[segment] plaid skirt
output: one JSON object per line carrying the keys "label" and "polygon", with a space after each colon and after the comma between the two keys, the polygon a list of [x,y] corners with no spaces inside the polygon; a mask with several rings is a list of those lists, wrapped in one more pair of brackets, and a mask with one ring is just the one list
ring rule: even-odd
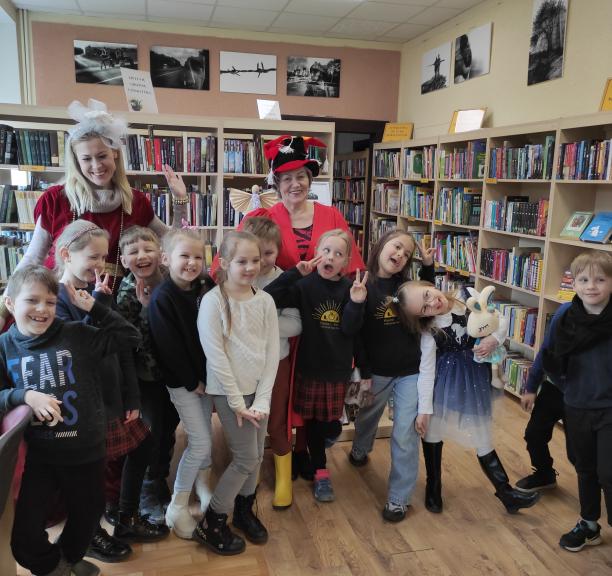
{"label": "plaid skirt", "polygon": [[142,441],[146,438],[150,431],[144,422],[139,418],[126,424],[120,417],[107,422],[106,453],[107,460],[114,460],[127,454],[139,446]]}
{"label": "plaid skirt", "polygon": [[340,419],[343,413],[345,393],[348,382],[342,381],[322,381],[308,378],[296,372],[295,379],[294,408],[295,412],[301,415],[303,419],[314,419],[326,422]]}

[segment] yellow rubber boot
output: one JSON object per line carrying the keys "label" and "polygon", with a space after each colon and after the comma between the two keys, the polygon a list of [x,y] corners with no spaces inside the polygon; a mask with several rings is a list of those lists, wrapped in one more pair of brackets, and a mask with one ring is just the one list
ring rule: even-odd
{"label": "yellow rubber boot", "polygon": [[281,456],[275,454],[274,457],[276,476],[275,485],[275,492],[273,502],[273,508],[279,510],[285,509],[291,506],[292,502],[292,479],[291,475],[292,453],[290,452]]}

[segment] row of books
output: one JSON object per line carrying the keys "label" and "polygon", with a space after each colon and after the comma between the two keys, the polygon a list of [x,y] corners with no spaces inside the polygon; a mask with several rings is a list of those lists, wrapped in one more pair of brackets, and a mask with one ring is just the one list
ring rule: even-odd
{"label": "row of books", "polygon": [[499,301],[495,301],[494,303],[500,314],[508,319],[508,337],[516,342],[525,344],[530,346],[534,346],[535,340],[538,309],[511,302]]}
{"label": "row of books", "polygon": [[446,272],[441,274],[436,274],[435,279],[435,284],[436,288],[444,292],[455,293],[459,294],[464,293],[467,287],[474,287],[474,283],[466,278],[459,277],[451,273]]}
{"label": "row of books", "polygon": [[557,298],[564,301],[572,301],[576,293],[574,289],[574,279],[570,269],[566,269],[563,273],[560,283],[559,289],[557,293]]}
{"label": "row of books", "polygon": [[374,177],[399,179],[400,175],[400,152],[391,150],[376,150],[374,154],[373,163]]}
{"label": "row of books", "polygon": [[436,206],[435,219],[448,223],[475,226],[479,225],[480,219],[482,192],[480,188],[448,187],[442,187],[438,192],[438,200]]}
{"label": "row of books", "polygon": [[[187,207],[187,224],[191,226],[216,226],[217,220],[217,194],[211,191],[210,185],[206,193],[202,193],[195,186],[191,186],[188,191],[189,203]],[[155,185],[148,184],[142,189],[149,200],[155,214],[165,223],[170,225],[172,221],[172,200],[170,192],[167,188],[159,188]]]}
{"label": "row of books", "polygon": [[500,179],[551,179],[555,139],[553,135],[546,135],[544,144],[527,144],[521,147],[512,147],[510,143],[505,141],[501,147],[497,147],[490,150],[489,169],[489,177]]}
{"label": "row of books", "polygon": [[421,149],[409,149],[404,152],[403,173],[404,179],[434,179],[435,156],[436,146],[427,146]]}
{"label": "row of books", "polygon": [[363,180],[334,180],[333,184],[332,197],[333,200],[340,200],[356,202],[364,202],[366,194],[366,182]]}
{"label": "row of books", "polygon": [[539,292],[541,288],[543,261],[540,249],[535,247],[521,247],[515,246],[511,250],[504,248],[483,248],[481,255],[481,273],[486,277],[534,292]]}
{"label": "row of books", "polygon": [[529,202],[529,196],[508,196],[501,200],[487,200],[485,204],[484,227],[488,229],[541,236],[545,236],[546,231],[549,203],[548,199],[543,198],[535,202]]}
{"label": "row of books", "polygon": [[361,203],[359,204],[349,202],[339,201],[333,204],[344,217],[347,223],[356,225],[363,226],[365,214],[365,205]]}
{"label": "row of books", "polygon": [[356,158],[354,159],[335,160],[334,165],[334,177],[339,178],[354,178],[365,177],[368,158]]}
{"label": "row of books", "polygon": [[401,215],[421,219],[432,220],[433,214],[433,189],[425,186],[418,186],[407,184],[403,184],[401,193],[399,210]]}
{"label": "row of books", "polygon": [[363,228],[359,228],[351,227],[350,230],[355,240],[355,242],[360,251],[363,256],[364,253],[364,239],[365,237]]}
{"label": "row of books", "polygon": [[414,254],[414,256],[421,260],[422,260],[422,255],[418,246],[421,245],[426,249],[431,247],[432,238],[431,233],[427,232],[412,230],[408,230],[412,235],[415,239],[416,247]]}
{"label": "row of books", "polygon": [[397,214],[399,209],[399,188],[395,185],[387,183],[377,183],[373,190],[372,201],[372,209],[375,211],[382,212],[388,214]]}
{"label": "row of books", "polygon": [[433,245],[435,249],[434,258],[437,263],[454,268],[461,271],[472,273],[476,273],[476,262],[478,247],[478,241],[477,237],[467,233],[459,233],[435,232],[433,235]]}
{"label": "row of books", "polygon": [[397,221],[394,219],[383,218],[374,216],[370,220],[369,230],[370,236],[370,243],[373,244],[377,242],[380,237],[388,231],[397,228]]}
{"label": "row of books", "polygon": [[557,164],[557,178],[565,180],[612,180],[612,139],[607,140],[584,140],[572,143],[561,144]]}
{"label": "row of books", "polygon": [[15,193],[16,189],[12,186],[7,184],[5,185],[0,185],[0,222],[7,223],[18,222],[18,215],[16,197]]}
{"label": "row of books", "polygon": [[612,212],[599,212],[595,214],[589,211],[575,211],[567,220],[560,234],[561,237],[579,239],[585,242],[604,243],[609,243],[612,239]]}
{"label": "row of books", "polygon": [[0,164],[12,164],[57,167],[64,165],[64,161],[67,133],[62,131],[19,129],[6,125],[0,125]]}
{"label": "row of books", "polygon": [[230,193],[229,188],[224,188],[223,199],[223,226],[230,227],[234,227],[238,225],[244,216],[244,213],[236,211],[231,204],[229,199]]}
{"label": "row of books", "polygon": [[0,282],[7,283],[9,276],[13,273],[19,262],[25,253],[27,246],[33,235],[33,231],[3,230],[0,233]]}
{"label": "row of books", "polygon": [[269,165],[264,155],[264,141],[259,134],[255,134],[252,139],[225,139],[224,144],[224,153],[223,160],[224,172],[231,173],[266,174],[269,170]]}
{"label": "row of books", "polygon": [[525,388],[530,370],[533,363],[517,353],[509,352],[504,360],[502,364],[502,372],[506,381],[506,389],[517,395],[521,395]]}
{"label": "row of books", "polygon": [[438,177],[444,179],[475,179],[484,177],[484,173],[486,153],[486,144],[485,140],[469,141],[466,148],[454,148],[452,151],[443,149],[439,150],[438,157]]}

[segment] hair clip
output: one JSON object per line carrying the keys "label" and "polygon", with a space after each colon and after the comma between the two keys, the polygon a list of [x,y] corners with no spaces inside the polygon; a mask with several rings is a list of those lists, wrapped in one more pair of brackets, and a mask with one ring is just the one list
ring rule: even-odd
{"label": "hair clip", "polygon": [[395,304],[399,304],[399,298],[396,296],[395,295],[392,299],[392,302]]}

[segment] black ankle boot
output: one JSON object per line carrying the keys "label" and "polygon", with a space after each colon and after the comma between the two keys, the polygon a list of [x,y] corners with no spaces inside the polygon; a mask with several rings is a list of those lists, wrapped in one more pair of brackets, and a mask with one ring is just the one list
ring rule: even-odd
{"label": "black ankle boot", "polygon": [[422,445],[427,475],[425,505],[427,510],[433,513],[441,513],[443,510],[443,503],[441,495],[442,484],[441,483],[441,462],[443,442],[431,443],[422,441]]}
{"label": "black ankle boot", "polygon": [[241,530],[249,541],[255,544],[263,544],[267,542],[268,538],[268,532],[258,518],[253,512],[253,506],[255,502],[255,493],[249,496],[236,496],[232,523],[237,528]]}
{"label": "black ankle boot", "polygon": [[134,541],[135,542],[149,542],[161,540],[169,534],[169,528],[165,525],[159,525],[149,522],[147,517],[143,517],[136,513],[129,513],[119,512],[118,523],[115,528],[114,535],[116,538]]}
{"label": "black ankle boot", "polygon": [[209,548],[214,552],[220,555],[235,555],[243,552],[246,546],[244,539],[232,532],[227,524],[228,514],[216,513],[209,504],[209,506],[204,517],[197,525],[193,533],[193,539]]}
{"label": "black ankle boot", "polygon": [[478,457],[481,466],[486,475],[496,490],[495,495],[504,505],[507,511],[513,514],[522,508],[527,508],[533,506],[538,500],[540,496],[539,492],[525,493],[521,492],[512,488],[507,475],[499,458],[494,450],[484,456]]}
{"label": "black ankle boot", "polygon": [[299,451],[293,452],[292,459],[292,478],[295,480],[299,476],[308,481],[314,480],[314,472],[308,451],[304,450],[305,451]]}
{"label": "black ankle boot", "polygon": [[103,528],[99,526],[96,531],[86,552],[85,556],[94,558],[106,563],[114,563],[126,560],[132,553],[131,547],[127,544],[108,534]]}

